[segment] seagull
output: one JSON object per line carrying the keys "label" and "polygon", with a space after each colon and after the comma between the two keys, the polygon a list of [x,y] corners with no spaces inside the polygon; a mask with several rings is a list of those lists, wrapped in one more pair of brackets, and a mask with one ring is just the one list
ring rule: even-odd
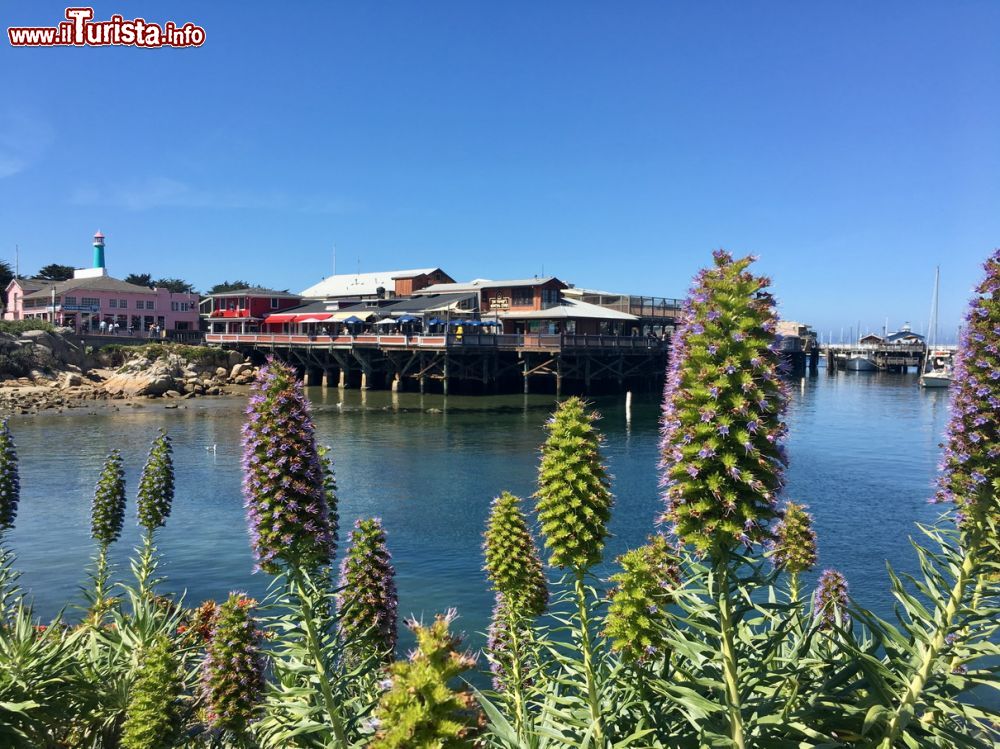
{"label": "seagull", "polygon": [[206,446],[204,450],[209,451],[215,453],[217,449],[217,444],[213,444],[212,446]]}

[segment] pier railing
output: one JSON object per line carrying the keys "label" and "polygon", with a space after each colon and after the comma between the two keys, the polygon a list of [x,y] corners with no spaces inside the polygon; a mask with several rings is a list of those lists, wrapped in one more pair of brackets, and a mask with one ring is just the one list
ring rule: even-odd
{"label": "pier railing", "polygon": [[604,335],[523,333],[517,334],[467,334],[415,335],[397,334],[321,335],[247,333],[207,333],[205,343],[218,345],[231,344],[270,347],[345,348],[362,347],[416,349],[463,349],[486,348],[505,350],[543,350],[554,351],[587,349],[652,352],[666,349],[667,342],[658,338]]}
{"label": "pier railing", "polygon": [[684,301],[680,299],[649,296],[615,295],[585,293],[580,297],[583,302],[644,318],[663,318],[676,319],[679,315]]}

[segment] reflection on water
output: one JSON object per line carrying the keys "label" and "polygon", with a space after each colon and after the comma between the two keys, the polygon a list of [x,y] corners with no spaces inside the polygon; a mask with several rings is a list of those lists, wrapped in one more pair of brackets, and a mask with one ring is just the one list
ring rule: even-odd
{"label": "reflection on water", "polygon": [[[491,603],[481,568],[481,534],[491,498],[505,488],[525,498],[532,495],[543,422],[554,401],[551,396],[448,397],[403,393],[324,390],[310,389],[320,441],[333,446],[344,529],[361,516],[382,516],[399,575],[400,612],[425,616],[457,605],[474,647],[481,645]],[[89,502],[103,458],[113,447],[123,450],[130,498],[129,518],[134,518],[134,492],[149,441],[157,427],[166,427],[174,439],[178,494],[173,515],[158,537],[171,590],[186,590],[189,601],[220,597],[236,589],[263,596],[268,578],[252,574],[240,492],[239,450],[241,401],[201,399],[170,411],[155,401],[143,408],[12,419],[21,459],[22,501],[17,527],[8,537],[41,615],[50,616],[79,593],[90,555]],[[788,488],[785,496],[810,505],[819,530],[821,564],[845,571],[855,597],[881,608],[888,603],[884,560],[904,569],[914,568],[908,540],[914,521],[932,521],[938,509],[928,505],[947,407],[947,392],[918,389],[915,375],[821,372],[792,384],[791,393]],[[617,501],[607,558],[643,541],[660,509],[656,479],[658,402],[655,395],[635,396],[627,424],[623,397],[597,399]],[[132,520],[114,554],[121,569],[138,536]]]}

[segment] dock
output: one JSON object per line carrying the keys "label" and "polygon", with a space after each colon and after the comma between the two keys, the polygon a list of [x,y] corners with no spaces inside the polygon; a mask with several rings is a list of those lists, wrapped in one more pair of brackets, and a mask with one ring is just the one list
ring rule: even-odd
{"label": "dock", "polygon": [[[922,371],[929,355],[927,345],[923,343],[880,343],[876,344],[828,344],[823,347],[828,370],[849,369],[851,360],[863,359],[869,361],[874,366],[866,368],[882,371],[905,373],[912,367],[917,372]],[[954,346],[935,346],[931,354],[936,364],[949,363],[958,347]]]}
{"label": "dock", "polygon": [[655,388],[662,382],[669,352],[669,339],[655,337],[587,334],[541,334],[531,333],[412,335],[397,334],[309,335],[254,333],[207,333],[205,343],[239,351],[260,364],[269,354],[295,366],[307,386],[426,391],[453,393],[545,392],[593,394]]}

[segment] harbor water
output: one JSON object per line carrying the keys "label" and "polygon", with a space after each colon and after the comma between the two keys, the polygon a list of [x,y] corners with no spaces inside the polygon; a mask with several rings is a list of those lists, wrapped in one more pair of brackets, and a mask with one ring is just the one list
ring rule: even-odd
{"label": "harbor water", "polygon": [[[481,647],[492,602],[482,571],[481,536],[491,499],[505,488],[527,499],[533,492],[544,422],[555,401],[549,396],[447,397],[310,388],[319,441],[332,447],[339,488],[342,544],[355,518],[379,515],[384,521],[397,571],[401,613],[427,618],[454,606],[472,648]],[[178,409],[164,409],[164,401],[149,401],[143,408],[94,409],[11,419],[20,458],[22,496],[16,528],[7,537],[39,616],[53,617],[69,602],[79,602],[93,548],[89,536],[90,501],[101,464],[110,450],[119,447],[125,460],[130,504],[126,531],[113,556],[120,574],[127,569],[127,556],[139,538],[135,523],[134,492],[150,439],[160,426],[173,438],[177,489],[173,515],[158,535],[167,590],[184,591],[188,604],[225,597],[232,589],[263,597],[270,578],[253,572],[241,498],[240,445],[242,398],[186,400]],[[841,372],[829,375],[824,369],[791,385],[788,485],[784,496],[810,506],[820,538],[820,565],[843,570],[858,601],[885,613],[891,607],[885,564],[912,571],[916,560],[908,538],[917,533],[915,522],[931,522],[942,509],[929,503],[947,414],[948,392],[918,388],[916,375]],[[597,399],[616,501],[603,575],[609,574],[614,555],[643,542],[662,507],[657,488],[658,397],[635,394],[628,421],[624,396]]]}

